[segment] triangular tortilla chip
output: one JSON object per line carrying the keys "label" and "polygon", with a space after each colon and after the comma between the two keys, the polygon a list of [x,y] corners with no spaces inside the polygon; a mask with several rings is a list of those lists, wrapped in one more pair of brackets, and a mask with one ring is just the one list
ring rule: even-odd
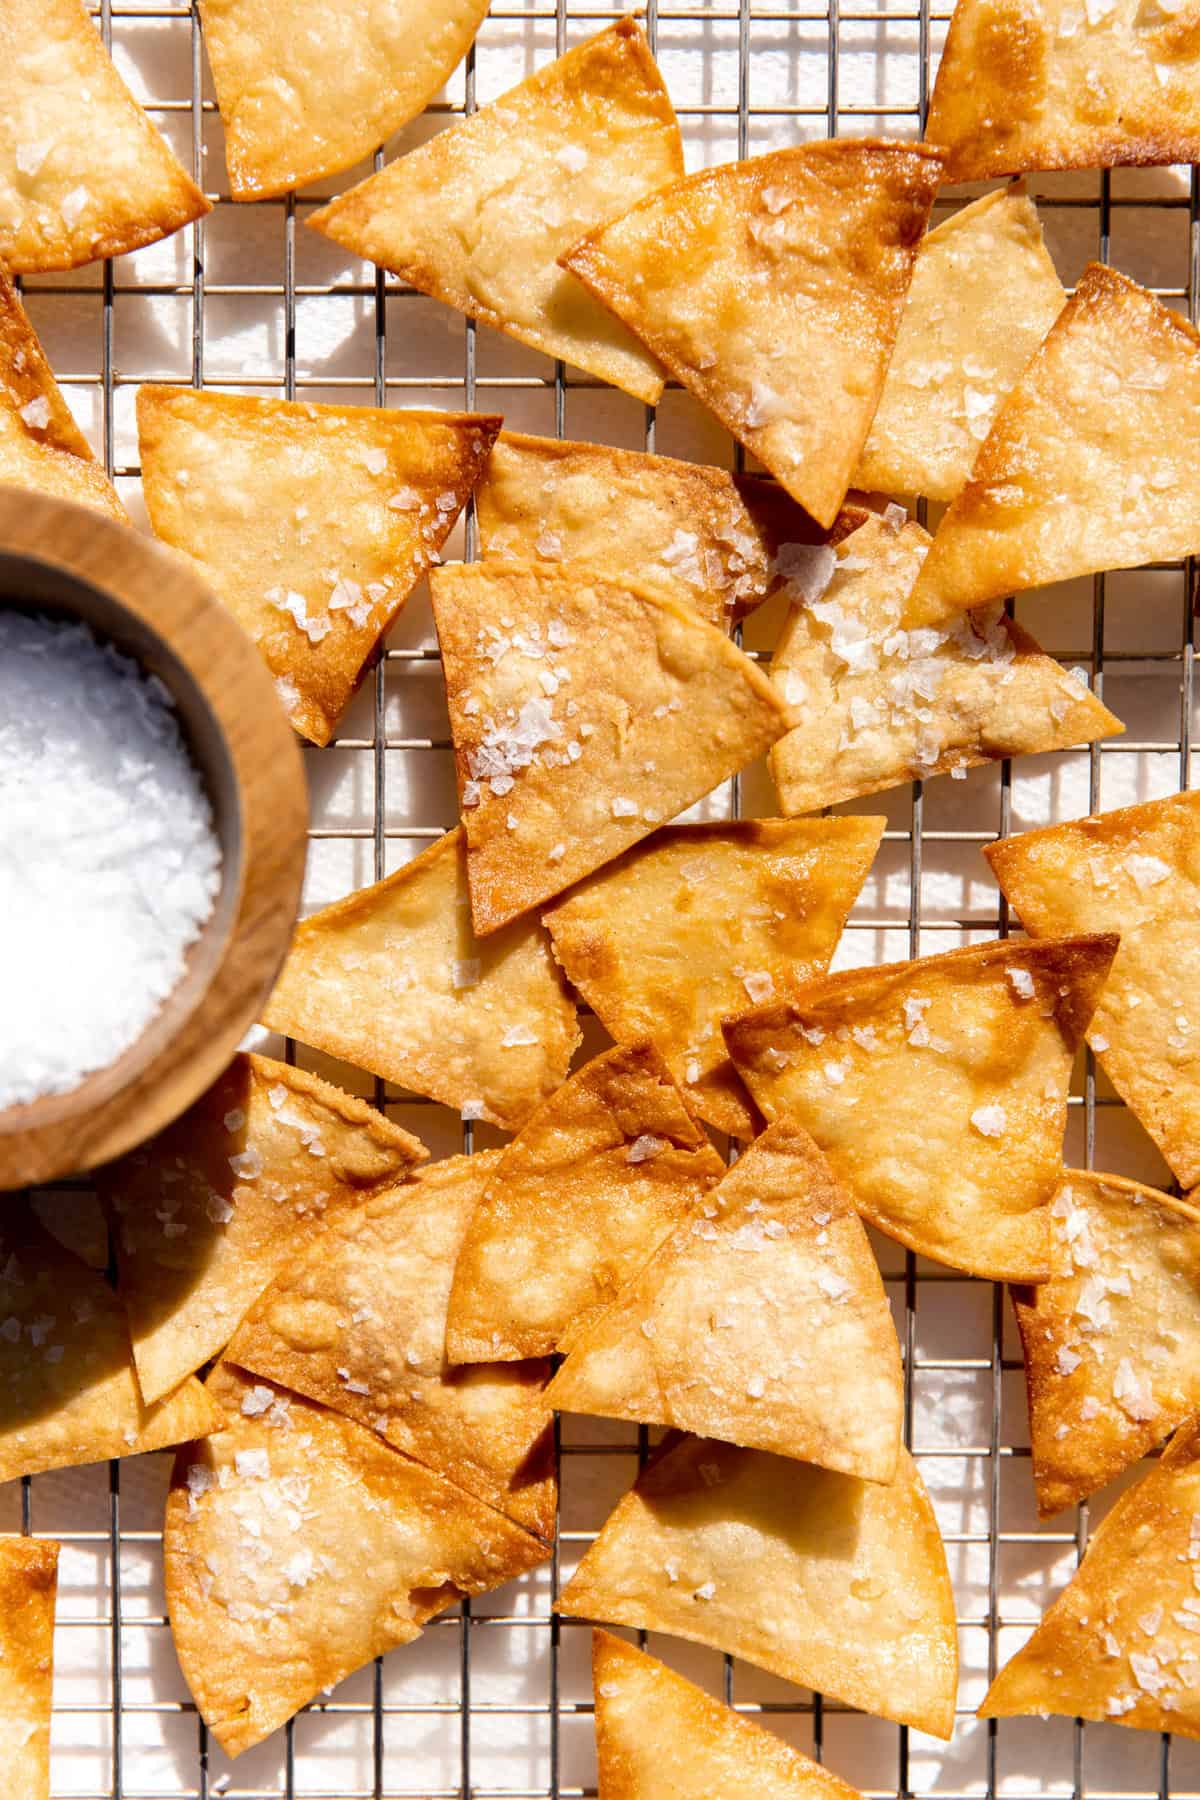
{"label": "triangular tortilla chip", "polygon": [[968,481],[943,517],[912,595],[913,621],[927,624],[1009,594],[1091,573],[1177,559],[1200,550],[1200,465],[1193,451],[1194,422],[1200,405],[1200,334],[1181,316],[1110,268],[1092,262],[1023,375],[1001,404]]}
{"label": "triangular tortilla chip", "polygon": [[535,921],[522,921],[482,943],[471,934],[463,833],[457,828],[383,881],[349,895],[302,921],[262,1019],[269,1027],[485,1121],[514,1132],[563,1079],[580,1038],[574,1001],[566,991],[543,930]]}
{"label": "triangular tortilla chip", "polygon": [[337,1221],[312,1247],[289,1262],[251,1310],[230,1344],[228,1355],[239,1366],[310,1397],[377,1431],[398,1448],[449,1477],[540,1536],[553,1535],[555,1505],[552,1418],[543,1396],[550,1366],[542,1361],[450,1369],[444,1355],[446,1315],[455,1262],[472,1215],[503,1153],[492,1151],[447,1159]]}
{"label": "triangular tortilla chip", "polygon": [[907,963],[855,970],[812,984],[799,1000],[760,1009],[724,1025],[734,1062],[766,1118],[792,1117],[811,1132],[864,1218],[912,1250],[969,1273],[996,1280],[1041,1281],[1053,1272],[1049,1207],[1059,1180],[1071,1066],[1116,950],[1116,937],[1101,936],[1043,943],[993,942]]}
{"label": "triangular tortilla chip", "polygon": [[1037,211],[1020,184],[986,194],[954,214],[922,239],[881,399],[853,481],[857,487],[950,501],[963,487],[998,407],[1053,324],[1067,298],[1044,244]]}
{"label": "triangular tortilla chip", "polygon": [[318,1693],[388,1649],[414,1640],[427,1620],[466,1595],[490,1590],[547,1560],[547,1546],[477,1499],[341,1415],[259,1382],[223,1362],[207,1385],[228,1416],[228,1428],[179,1454],[168,1499],[163,1541],[166,1596],[178,1658],[201,1715],[231,1758],[260,1741]]}
{"label": "triangular tortilla chip", "polygon": [[1185,793],[1024,834],[986,847],[985,854],[1000,885],[1027,930],[1036,937],[1095,931],[1119,932],[1120,948],[1088,1029],[1088,1040],[1114,1085],[1153,1138],[1185,1190],[1200,1182],[1200,793]]}
{"label": "triangular tortilla chip", "polygon": [[368,1104],[297,1068],[261,1056],[239,1055],[213,1086],[161,1135],[98,1172],[97,1185],[116,1223],[119,1292],[128,1315],[141,1393],[147,1401],[158,1400],[225,1347],[248,1308],[284,1264],[375,1191],[394,1183],[427,1154],[424,1147]]}
{"label": "triangular tortilla chip", "polygon": [[576,244],[562,260],[731,431],[821,525],[831,526],[846,493],[879,400],[917,250],[940,179],[941,159],[918,145],[841,140],[803,145],[698,172],[641,201]]}
{"label": "triangular tortilla chip", "polygon": [[1027,171],[1196,162],[1200,154],[1194,99],[1200,64],[1194,11],[1157,0],[1117,6],[1110,0],[1043,0],[960,0],[953,14],[929,109],[926,136],[947,155],[946,182],[972,181]]}
{"label": "triangular tortilla chip", "polygon": [[137,409],[144,494],[156,535],[190,557],[258,646],[274,677],[282,704],[296,730],[319,745],[328,742],[377,645],[444,544],[480,473],[501,421],[495,416],[324,405],[149,385],[138,390]]}
{"label": "triangular tortilla chip", "polygon": [[791,715],[768,679],[721,631],[700,619],[689,603],[664,590],[611,579],[586,565],[492,563],[447,565],[430,576],[434,611],[444,670],[465,832],[474,930],[488,934],[587,876],[748,764],[786,730]]}
{"label": "triangular tortilla chip", "polygon": [[110,1258],[109,1220],[98,1197],[94,1192],[73,1189],[43,1190],[31,1192],[30,1206],[39,1223],[60,1245],[94,1269],[107,1270]]}
{"label": "triangular tortilla chip", "polygon": [[851,817],[792,821],[754,820],[666,828],[567,894],[543,915],[557,958],[570,980],[618,1042],[654,1041],[698,1116],[731,1135],[751,1138],[761,1122],[725,1050],[720,1021],[752,1002],[788,993],[825,972],[882,837],[884,818]]}
{"label": "triangular tortilla chip", "polygon": [[782,1121],[772,1126],[746,1151],[695,1215],[681,1223],[588,1330],[574,1332],[571,1351],[546,1393],[555,1409],[673,1426],[882,1482],[892,1480],[901,1442],[904,1406],[900,1353],[892,1316],[864,1228],[821,1153],[803,1128]]}
{"label": "triangular tortilla chip", "polygon": [[82,0],[5,0],[0,27],[0,262],[13,274],[67,269],[153,243],[210,211],[209,205],[119,77]]}
{"label": "triangular tortilla chip", "polygon": [[600,1800],[743,1800],[751,1793],[759,1800],[860,1800],[855,1790],[768,1731],[724,1705],[668,1667],[605,1630],[593,1632],[593,1675]]}
{"label": "triangular tortilla chip", "polygon": [[682,141],[671,103],[640,26],[627,16],[528,77],[501,98],[401,158],[310,217],[308,223],[350,251],[384,266],[421,291],[535,348],[585,370],[653,405],[661,396],[664,372],[638,341],[559,266],[556,259],[586,231],[683,174]]}
{"label": "triangular tortilla chip", "polygon": [[1116,734],[1123,726],[1093,694],[1058,665],[997,603],[930,628],[910,622],[908,599],[932,540],[919,524],[910,520],[898,530],[873,515],[808,575],[783,631],[771,665],[771,676],[801,722],[770,750],[770,766],[785,813],[809,811],[903,783],[1012,756],[1060,749]]}
{"label": "triangular tortilla chip", "polygon": [[447,1319],[446,1352],[452,1363],[540,1357],[573,1341],[607,1305],[664,1238],[689,1215],[724,1172],[723,1162],[686,1108],[657,1051],[642,1046],[612,1050],[588,1062],[539,1110],[505,1151],[466,1233],[456,1266]]}
{"label": "triangular tortilla chip", "polygon": [[204,1436],[222,1424],[220,1411],[197,1381],[188,1379],[166,1398],[148,1406],[139,1393],[123,1307],[107,1281],[54,1242],[22,1207],[11,1201],[0,1224],[0,1482],[49,1469],[80,1465],[161,1448]]}
{"label": "triangular tortilla chip", "polygon": [[559,1612],[659,1631],[710,1645],[858,1708],[949,1739],[953,1728],[957,1662],[954,1604],[944,1550],[931,1505],[912,1458],[902,1449],[894,1483],[885,1485],[706,1439],[683,1438],[649,1465],[609,1518],[558,1600]]}
{"label": "triangular tortilla chip", "polygon": [[467,52],[487,10],[487,0],[436,0],[433,5],[407,0],[381,7],[339,4],[313,7],[304,0],[199,0],[205,41],[225,133],[225,150],[233,200],[246,201],[281,194],[352,166],[423,110]]}
{"label": "triangular tortilla chip", "polygon": [[50,1738],[52,1694],[53,1641],[59,1547],[55,1542],[16,1536],[0,1537],[0,1761],[7,1800],[46,1800],[50,1793]]}
{"label": "triangular tortilla chip", "polygon": [[982,1718],[1051,1713],[1200,1738],[1200,1422],[1195,1419],[1178,1432],[1156,1467],[1118,1500],[1095,1531],[1080,1568],[1021,1649],[999,1673],[978,1712]]}
{"label": "triangular tortilla chip", "polygon": [[1058,1274],[1036,1288],[1015,1290],[1014,1304],[1024,1350],[1034,1474],[1039,1513],[1044,1518],[1082,1499],[1136,1461],[1200,1408],[1200,1212],[1152,1189],[1114,1176],[1067,1170],[1051,1208]]}

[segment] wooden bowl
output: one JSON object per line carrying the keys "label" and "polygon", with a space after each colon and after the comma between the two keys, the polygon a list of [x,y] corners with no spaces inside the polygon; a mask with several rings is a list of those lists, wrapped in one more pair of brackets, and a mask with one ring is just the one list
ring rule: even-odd
{"label": "wooden bowl", "polygon": [[171,692],[188,745],[207,786],[222,851],[221,885],[212,915],[187,956],[185,974],[141,1035],[116,1062],[84,1078],[75,1089],[0,1111],[0,1190],[53,1180],[109,1160],[164,1128],[201,1094],[227,1065],[274,983],[294,925],[304,868],[308,804],[301,752],[258,651],[233,618],[184,561],[150,538],[89,509],[24,490],[0,486],[0,608],[20,607],[83,620],[159,677]]}

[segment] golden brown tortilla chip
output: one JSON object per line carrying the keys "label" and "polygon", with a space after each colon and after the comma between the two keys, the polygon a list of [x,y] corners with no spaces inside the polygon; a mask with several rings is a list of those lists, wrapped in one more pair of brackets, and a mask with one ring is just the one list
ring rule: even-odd
{"label": "golden brown tortilla chip", "polygon": [[149,385],[138,390],[137,408],[144,495],[156,535],[188,555],[258,646],[275,679],[281,701],[296,731],[322,745],[329,740],[376,647],[443,546],[479,475],[501,420],[483,415],[324,405]]}
{"label": "golden brown tortilla chip", "polygon": [[108,1218],[98,1197],[94,1192],[73,1189],[51,1190],[35,1190],[30,1197],[31,1209],[40,1224],[59,1244],[93,1269],[108,1270],[110,1251]]}
{"label": "golden brown tortilla chip", "polygon": [[918,145],[841,140],[811,143],[700,171],[646,198],[582,238],[561,259],[732,432],[822,526],[831,526],[846,493],[880,396],[916,254],[940,178],[941,158]]}
{"label": "golden brown tortilla chip", "polygon": [[549,1558],[549,1548],[499,1513],[342,1415],[254,1379],[223,1362],[207,1384],[228,1415],[228,1428],[179,1454],[168,1499],[163,1543],[165,1588],[177,1655],[201,1715],[231,1758],[261,1740],[320,1692],[384,1651],[417,1638],[425,1621],[463,1597],[501,1585]]}
{"label": "golden brown tortilla chip", "polygon": [[611,1050],[587,1063],[543,1105],[505,1151],[465,1235],[456,1266],[447,1319],[446,1353],[453,1364],[543,1356],[573,1341],[614,1297],[662,1240],[689,1215],[724,1172],[724,1164],[686,1107],[658,1053],[645,1045]]}
{"label": "golden brown tortilla chip", "polygon": [[5,0],[0,24],[0,261],[12,274],[68,269],[154,243],[211,210],[117,73],[82,0]]}
{"label": "golden brown tortilla chip", "polygon": [[423,1145],[364,1102],[299,1069],[261,1056],[239,1055],[213,1086],[161,1135],[98,1172],[98,1186],[117,1228],[118,1288],[127,1312],[141,1392],[147,1401],[157,1400],[224,1349],[247,1310],[284,1264],[373,1193],[396,1182],[427,1155]]}
{"label": "golden brown tortilla chip", "polygon": [[721,631],[699,619],[690,604],[661,589],[611,579],[588,566],[493,562],[444,566],[431,577],[434,613],[443,662],[465,832],[472,916],[477,933],[489,933],[592,873],[752,761],[784,731],[791,717],[769,680]]}
{"label": "golden brown tortilla chip", "polygon": [[0,1537],[0,1769],[3,1773],[5,1800],[48,1800],[50,1789],[50,1744],[54,1622],[60,1545],[49,1540],[15,1536]]}
{"label": "golden brown tortilla chip", "polygon": [[790,1117],[810,1130],[863,1217],[908,1248],[956,1268],[995,1280],[1042,1281],[1053,1273],[1049,1207],[1058,1186],[1071,1066],[1116,950],[1116,937],[1096,936],[1041,943],[993,942],[911,962],[849,971],[812,984],[798,1000],[768,1006],[725,1023],[725,1036],[735,1064],[766,1118]]}
{"label": "golden brown tortilla chip", "polygon": [[627,16],[544,67],[491,104],[397,160],[310,217],[308,223],[354,253],[391,270],[413,286],[504,333],[654,403],[661,397],[664,376],[658,362],[556,261],[582,234],[683,173],[682,143],[673,108],[639,24]]}
{"label": "golden brown tortilla chip", "polygon": [[1036,937],[1098,931],[1120,933],[1120,948],[1088,1029],[1088,1040],[1115,1087],[1153,1137],[1184,1189],[1200,1183],[1200,794],[1184,793],[1043,829],[987,846],[985,852],[995,877],[1027,930]]}
{"label": "golden brown tortilla chip", "polygon": [[396,1447],[444,1474],[541,1537],[552,1536],[556,1501],[551,1414],[542,1396],[550,1368],[545,1361],[451,1369],[445,1361],[446,1314],[455,1262],[472,1215],[503,1153],[491,1151],[442,1161],[335,1222],[311,1247],[290,1261],[251,1309],[230,1345],[228,1356],[241,1367],[320,1402],[377,1431]]}
{"label": "golden brown tortilla chip", "polygon": [[280,194],[351,167],[424,109],[466,53],[487,11],[487,0],[436,0],[432,6],[412,0],[366,8],[344,2],[313,7],[302,0],[199,0],[204,37],[225,132],[225,149],[233,200],[246,201]]}
{"label": "golden brown tortilla chip", "polygon": [[901,1440],[904,1406],[900,1351],[888,1301],[862,1223],[814,1142],[801,1127],[780,1121],[755,1140],[704,1203],[671,1234],[591,1326],[573,1334],[571,1351],[547,1391],[547,1402],[558,1409],[676,1427],[885,1483],[894,1477]]}
{"label": "golden brown tortilla chip", "polygon": [[950,501],[965,484],[1003,396],[1011,389],[1057,317],[1067,298],[1044,245],[1037,211],[1020,184],[988,193],[952,215],[922,239],[882,394],[854,479],[856,487]]}
{"label": "golden brown tortilla chip", "polygon": [[632,1645],[602,1629],[593,1632],[593,1677],[600,1800],[743,1800],[751,1793],[759,1800],[862,1800],[853,1790],[821,1766]]}
{"label": "golden brown tortilla chip", "polygon": [[580,1037],[574,1001],[566,991],[542,928],[526,920],[482,942],[471,933],[463,833],[455,829],[385,880],[349,895],[300,923],[279,981],[262,1016],[268,1026],[503,1129],[514,1131],[562,1081]]}
{"label": "golden brown tortilla chip", "polygon": [[1080,1568],[1021,1649],[998,1674],[978,1712],[982,1718],[1051,1713],[1200,1738],[1200,1421],[1194,1420],[1178,1432],[1158,1465],[1137,1485],[1123,1493],[1095,1532]]}
{"label": "golden brown tortilla chip", "polygon": [[1070,301],[998,411],[967,483],[943,516],[910,602],[915,622],[931,623],[1011,593],[1103,570],[1183,557],[1200,549],[1200,464],[1193,452],[1194,421],[1200,405],[1200,336],[1186,319],[1110,268],[1093,262],[1085,270]]}
{"label": "golden brown tortilla chip", "polygon": [[932,540],[919,524],[910,520],[898,530],[874,514],[816,565],[810,564],[773,657],[770,674],[800,722],[768,754],[784,812],[805,812],[897,785],[1011,756],[1062,749],[1122,731],[1121,722],[994,603],[934,627],[912,621],[908,599]]}
{"label": "golden brown tortilla chip", "polygon": [[561,1612],[670,1634],[710,1645],[858,1708],[948,1739],[953,1729],[957,1663],[954,1604],[944,1550],[931,1505],[912,1458],[902,1449],[894,1483],[881,1485],[758,1451],[690,1437],[669,1446],[618,1504],[556,1603]]}

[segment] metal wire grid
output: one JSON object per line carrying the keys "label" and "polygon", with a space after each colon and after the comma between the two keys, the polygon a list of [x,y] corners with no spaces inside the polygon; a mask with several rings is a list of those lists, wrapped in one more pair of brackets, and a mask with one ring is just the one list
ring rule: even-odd
{"label": "metal wire grid", "polygon": [[[457,1776],[449,1785],[419,1791],[519,1800],[562,1799],[595,1791],[565,1776],[564,1731],[591,1712],[589,1697],[572,1698],[565,1672],[567,1636],[588,1629],[550,1613],[472,1611],[469,1603],[428,1629],[457,1635],[457,1693],[413,1702],[388,1698],[382,1662],[373,1665],[368,1699],[331,1698],[312,1709],[331,1718],[365,1718],[371,1727],[367,1785],[340,1788],[337,1800],[379,1800],[406,1792],[390,1774],[390,1752],[417,1717],[457,1725]],[[833,0],[820,9],[763,7],[741,0],[736,8],[663,7],[649,0],[646,23],[653,44],[660,26],[684,21],[736,24],[737,103],[679,104],[681,118],[718,118],[733,124],[736,155],[748,154],[753,126],[766,117],[797,121],[796,136],[862,130],[864,121],[899,135],[914,135],[925,115],[932,53],[948,15],[923,1],[918,10],[849,10]],[[63,386],[94,388],[100,400],[100,436],[106,468],[123,482],[139,475],[135,464],[117,459],[114,426],[117,393],[125,385],[113,355],[116,305],[126,295],[187,298],[191,306],[191,380],[202,387],[213,331],[206,301],[277,300],[284,328],[283,376],[239,371],[233,386],[271,389],[291,398],[308,389],[335,388],[383,406],[408,390],[456,389],[468,410],[491,391],[552,393],[554,431],[564,436],[569,395],[601,386],[556,364],[552,376],[479,373],[475,328],[464,324],[462,375],[397,375],[388,373],[389,302],[409,291],[377,271],[369,282],[338,283],[337,294],[373,302],[374,345],[371,369],[354,375],[305,375],[296,366],[297,303],[330,290],[297,281],[296,222],[305,201],[259,202],[283,211],[283,268],[280,282],[222,283],[205,280],[205,221],[191,227],[191,280],[165,283],[126,283],[121,264],[30,284],[34,320],[42,295],[88,295],[101,319],[99,368],[60,370]],[[1033,1612],[1005,1610],[1011,1587],[1001,1566],[1011,1547],[1072,1549],[1081,1556],[1089,1534],[1088,1508],[1080,1507],[1074,1529],[1035,1530],[1018,1516],[1014,1528],[1004,1529],[1004,1471],[1015,1463],[1026,1486],[1028,1452],[1008,1420],[1018,1412],[1005,1388],[1019,1382],[1020,1358],[1006,1352],[1004,1295],[998,1287],[988,1297],[986,1339],[975,1356],[923,1351],[922,1332],[961,1281],[882,1243],[884,1273],[897,1300],[905,1364],[905,1433],[911,1447],[919,1407],[918,1378],[932,1374],[951,1384],[960,1377],[980,1385],[987,1403],[980,1429],[951,1444],[915,1444],[923,1471],[933,1486],[938,1463],[960,1464],[983,1482],[987,1526],[943,1531],[952,1556],[983,1555],[982,1604],[959,1614],[963,1636],[987,1632],[986,1676],[995,1674],[1000,1632],[1027,1625]],[[846,1761],[857,1734],[870,1731],[867,1722],[819,1696],[765,1697],[751,1670],[723,1659],[724,1697],[785,1731],[802,1722],[802,1740],[819,1759],[831,1748],[834,1767],[874,1795],[929,1793],[1021,1800],[1052,1791],[1097,1800],[1119,1795],[1178,1800],[1200,1794],[1200,1759],[1165,1738],[1155,1746],[1152,1769],[1143,1757],[1133,1778],[1122,1779],[1114,1748],[1144,1734],[1074,1725],[1067,1775],[1026,1757],[1013,1774],[1002,1756],[1003,1745],[1022,1722],[975,1726],[976,1766],[960,1778],[954,1758],[915,1749],[906,1727],[884,1729],[895,1732],[894,1780],[863,1780]],[[123,1653],[127,1622],[122,1583],[122,1549],[159,1543],[157,1531],[122,1527],[122,1465],[108,1467],[104,1528],[47,1532],[72,1546],[90,1547],[107,1558],[108,1610],[80,1617],[61,1606],[58,1623],[63,1633],[85,1627],[106,1632],[111,1666],[105,1780],[87,1789],[89,1800],[217,1800],[275,1800],[331,1791],[327,1783],[317,1790],[303,1768],[294,1724],[286,1728],[280,1779],[269,1782],[214,1773],[219,1758],[196,1718],[195,1757],[180,1786],[146,1785],[126,1741],[130,1720],[146,1715],[195,1714],[187,1701],[128,1698]],[[869,934],[893,956],[941,947],[940,933],[986,936],[1009,929],[1004,902],[993,894],[986,909],[929,910],[926,901],[936,864],[1009,831],[1015,815],[1011,765],[999,769],[997,791],[966,825],[929,823],[933,806],[921,782],[898,796],[876,797],[890,806],[886,845],[907,860],[905,913],[858,909],[850,932]],[[1092,583],[1090,643],[1059,652],[1064,660],[1087,663],[1095,691],[1103,693],[1108,669],[1152,670],[1178,699],[1174,734],[1129,737],[1078,754],[1087,758],[1087,807],[1102,805],[1101,769],[1111,756],[1151,758],[1159,792],[1163,757],[1175,759],[1178,788],[1190,785],[1194,660],[1192,616],[1193,567],[1175,570],[1182,591],[1177,642],[1156,650],[1106,644],[1106,611],[1112,588],[1101,575]],[[377,879],[387,871],[389,842],[434,838],[452,819],[433,825],[389,822],[388,755],[448,750],[445,737],[388,733],[389,676],[409,665],[436,663],[436,649],[426,646],[390,648],[370,678],[371,729],[337,737],[332,748],[370,754],[370,824],[314,823],[311,838],[371,845],[371,865],[357,880]],[[1172,214],[1187,235],[1186,282],[1155,289],[1196,318],[1200,302],[1200,189],[1193,171],[1189,190],[1179,195],[1116,191],[1108,174],[1097,177],[1096,194],[1038,193],[1043,216],[1078,210],[1096,216],[1095,255],[1109,261],[1114,215],[1127,206]],[[917,93],[911,105],[843,100],[841,89],[842,32],[852,26],[916,28]],[[754,31],[763,26],[824,26],[825,104],[752,103]],[[136,21],[190,21],[190,92],[182,97],[150,95],[147,109],[164,124],[173,113],[191,119],[193,175],[203,185],[202,139],[213,104],[205,94],[200,23],[192,7],[101,2],[97,18],[106,43]],[[515,1629],[543,1632],[548,1640],[545,1699],[534,1704],[481,1700],[472,1685],[480,1635]],[[475,1729],[495,1715],[530,1718],[545,1725],[547,1781],[521,1788],[479,1781]],[[620,15],[618,9],[576,9],[558,0],[553,8],[494,9],[490,20],[553,23],[556,55],[575,37]],[[1089,1055],[1082,1092],[1072,1097],[1073,1154],[1093,1167],[1105,1109],[1118,1106],[1110,1094],[1101,1094]],[[565,1499],[571,1492],[574,1469],[615,1457],[644,1459],[649,1435],[621,1443],[592,1425],[579,1442],[560,1439]],[[36,1494],[44,1491],[45,1477],[20,1484],[20,1525],[26,1533],[39,1527]],[[563,1527],[558,1534],[551,1570],[552,1588],[558,1588],[560,1555],[590,1541],[593,1531]],[[475,110],[476,54],[467,59],[463,104],[437,103],[432,114]],[[376,1100],[391,1108],[429,1105],[376,1084]],[[642,438],[648,452],[658,447],[656,410],[646,408]],[[165,1633],[166,1617],[141,1611],[137,1627]],[[96,1712],[86,1701],[56,1708],[63,1714]],[[741,783],[731,783],[730,812],[741,810]],[[474,1127],[462,1124],[461,1147],[474,1148]],[[974,1712],[960,1697],[960,1730]],[[474,552],[473,524],[467,521],[466,555]],[[1096,1739],[1105,1747],[1098,1763],[1089,1750]],[[1083,810],[1068,803],[1060,817]],[[420,1658],[421,1645],[401,1654]]]}

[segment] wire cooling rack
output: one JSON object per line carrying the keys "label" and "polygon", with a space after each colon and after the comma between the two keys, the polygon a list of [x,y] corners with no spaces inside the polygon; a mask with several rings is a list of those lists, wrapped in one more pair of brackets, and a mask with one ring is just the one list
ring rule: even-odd
{"label": "wire cooling rack", "polygon": [[[0,1487],[0,1525],[63,1540],[55,1680],[54,1793],[104,1800],[390,1800],[409,1795],[528,1800],[595,1793],[587,1626],[552,1616],[551,1596],[635,1474],[647,1434],[616,1423],[570,1419],[561,1428],[563,1499],[552,1565],[433,1623],[421,1640],[358,1674],[232,1766],[205,1734],[173,1657],[162,1589],[160,1525],[170,1457],[154,1456]],[[317,399],[501,410],[511,426],[732,463],[737,448],[680,389],[670,387],[656,412],[460,318],[297,227],[316,201],[367,172],[366,166],[306,197],[232,207],[197,15],[186,5],[103,3],[96,20],[125,77],[218,208],[183,234],[116,262],[26,283],[28,308],[71,404],[137,518],[141,517],[133,401],[141,381],[167,380]],[[1057,1720],[974,1721],[983,1687],[1067,1578],[1111,1494],[1042,1528],[1035,1519],[1017,1336],[1003,1291],[926,1263],[876,1239],[906,1358],[906,1431],[939,1515],[955,1583],[963,1666],[956,1737],[950,1746],[849,1711],[700,1647],[656,1637],[650,1647],[874,1796],[1200,1797],[1200,1746],[1114,1727]],[[978,849],[995,835],[1188,787],[1193,753],[1192,565],[1098,577],[1020,602],[1018,613],[1057,656],[1082,668],[1128,727],[1124,739],[875,796],[854,810],[888,813],[886,839],[838,956],[840,966],[933,952],[1008,929],[1006,912]],[[690,168],[814,137],[918,134],[948,13],[909,4],[655,5],[646,21],[681,118]],[[448,728],[427,596],[416,594],[330,748],[308,751],[313,825],[305,906],[312,908],[390,871],[453,823],[456,808]],[[1200,191],[1189,169],[1032,178],[1051,249],[1068,286],[1091,255],[1113,262],[1195,320],[1200,302]],[[397,141],[407,148],[617,16],[616,10],[497,6],[446,94]],[[1165,1183],[1164,1165],[1088,1061],[1070,1105],[1068,1160]],[[286,1045],[283,1049],[370,1096],[442,1154],[493,1141],[443,1110]],[[696,809],[699,817],[774,810],[764,772],[755,769]],[[759,613],[744,628],[747,649],[765,655],[780,619]],[[471,554],[469,534],[447,552]]]}

